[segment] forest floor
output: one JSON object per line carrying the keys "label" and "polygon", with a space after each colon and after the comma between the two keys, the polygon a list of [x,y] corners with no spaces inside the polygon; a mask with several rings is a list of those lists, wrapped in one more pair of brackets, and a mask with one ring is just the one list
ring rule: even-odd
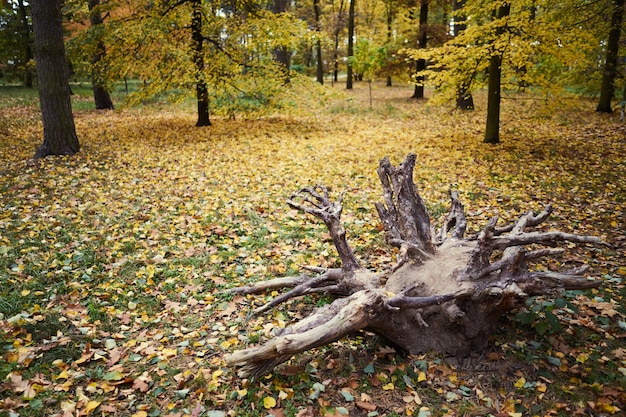
{"label": "forest floor", "polygon": [[[543,101],[537,96],[505,95],[500,145],[481,144],[485,115],[484,96],[477,94],[477,111],[465,113],[409,99],[411,87],[374,88],[374,108],[369,108],[366,84],[358,84],[353,92],[339,91],[324,102],[287,114],[252,118],[214,118],[210,128],[195,128],[192,107],[148,107],[99,112],[81,109],[74,114],[82,149],[77,156],[30,160],[43,137],[36,104],[0,95],[0,415],[49,416],[315,416],[598,416],[626,413],[626,301],[624,251],[626,247],[626,125],[615,115],[596,114],[593,103],[582,100]],[[362,333],[301,355],[259,380],[242,379],[224,363],[224,354],[271,338],[273,330],[287,325],[329,299],[309,295],[259,317],[249,317],[251,311],[275,294],[245,297],[225,294],[224,289],[278,276],[299,274],[303,265],[332,266],[339,262],[323,225],[288,208],[284,200],[298,188],[319,183],[331,187],[334,195],[346,190],[343,218],[350,242],[362,264],[379,271],[393,264],[395,252],[386,245],[372,204],[382,198],[375,169],[384,155],[397,164],[409,152],[419,155],[414,177],[435,223],[446,210],[449,188],[457,189],[468,211],[469,231],[477,231],[497,212],[505,223],[528,211],[554,205],[549,228],[600,237],[614,245],[610,248],[573,247],[546,266],[557,267],[564,261],[590,264],[589,275],[605,281],[599,290],[565,292],[552,299],[535,299],[527,308],[507,317],[487,350],[462,360],[438,354],[405,355],[372,334]]]}

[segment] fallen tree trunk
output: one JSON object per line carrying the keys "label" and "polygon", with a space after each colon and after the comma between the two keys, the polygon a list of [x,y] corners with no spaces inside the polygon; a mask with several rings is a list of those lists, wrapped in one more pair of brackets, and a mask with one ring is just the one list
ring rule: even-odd
{"label": "fallen tree trunk", "polygon": [[337,202],[331,201],[327,190],[322,186],[301,189],[287,201],[290,206],[321,219],[326,225],[341,259],[342,267],[333,269],[308,268],[318,276],[285,277],[232,289],[236,293],[258,293],[269,289],[292,288],[255,311],[257,315],[294,297],[312,293],[332,294],[340,297],[330,304],[316,310],[308,317],[288,327],[265,344],[238,351],[226,356],[226,363],[240,367],[240,376],[259,376],[298,353],[333,342],[356,330],[364,329],[382,336],[395,345],[411,353],[434,350],[460,356],[485,347],[504,313],[523,305],[528,297],[534,295],[550,295],[565,289],[587,289],[599,286],[602,281],[588,279],[582,275],[585,267],[563,272],[532,271],[528,264],[540,258],[560,254],[562,249],[537,247],[562,242],[598,245],[609,245],[597,238],[552,231],[548,232],[528,231],[544,222],[552,211],[550,205],[537,215],[529,212],[510,225],[497,227],[498,217],[492,218],[480,233],[465,237],[466,219],[464,209],[456,192],[450,192],[451,207],[439,232],[434,234],[425,205],[417,191],[412,178],[416,155],[409,155],[399,167],[393,167],[387,158],[382,160],[377,171],[383,187],[384,201],[375,205],[387,236],[387,242],[399,249],[397,263],[381,274],[376,274],[362,267],[347,242],[345,230],[341,224],[342,194]]}

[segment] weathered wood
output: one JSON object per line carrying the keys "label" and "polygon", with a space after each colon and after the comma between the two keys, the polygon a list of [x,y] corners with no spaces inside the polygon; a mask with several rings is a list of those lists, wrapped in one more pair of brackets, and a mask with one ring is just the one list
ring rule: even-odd
{"label": "weathered wood", "polygon": [[530,230],[547,220],[552,210],[550,205],[537,215],[529,211],[511,225],[498,227],[498,216],[493,217],[478,234],[464,237],[467,224],[463,206],[456,192],[450,192],[451,207],[438,233],[432,230],[426,207],[413,184],[413,169],[417,158],[410,154],[399,167],[393,167],[387,158],[381,161],[378,170],[384,192],[384,202],[375,205],[387,234],[387,242],[400,250],[397,263],[381,274],[376,274],[362,267],[348,244],[345,231],[341,225],[341,196],[338,202],[331,202],[327,189],[321,186],[303,189],[289,200],[290,206],[321,219],[328,227],[342,262],[342,268],[329,269],[309,268],[320,275],[280,278],[232,290],[241,293],[253,293],[261,290],[290,286],[294,288],[254,311],[260,314],[294,297],[315,292],[344,296],[315,311],[308,317],[288,327],[280,334],[262,345],[249,348],[226,356],[227,364],[241,367],[240,375],[261,375],[300,352],[332,342],[356,330],[366,329],[383,337],[398,347],[412,353],[436,350],[455,355],[465,355],[486,345],[504,313],[523,305],[529,296],[552,294],[565,289],[586,289],[599,286],[602,281],[589,279],[582,275],[586,268],[580,267],[567,271],[532,271],[528,265],[539,258],[559,255],[564,251],[559,248],[535,248],[526,251],[526,245],[553,245],[559,242],[596,245],[609,245],[596,237],[575,235],[557,231],[539,232]]}

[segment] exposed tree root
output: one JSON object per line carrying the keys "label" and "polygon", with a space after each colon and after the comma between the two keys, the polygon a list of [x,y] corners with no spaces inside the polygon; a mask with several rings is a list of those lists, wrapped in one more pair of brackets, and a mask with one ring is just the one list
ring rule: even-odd
{"label": "exposed tree root", "polygon": [[438,232],[433,231],[426,208],[414,185],[413,174],[416,159],[415,155],[409,155],[399,167],[393,167],[387,158],[382,160],[377,171],[382,184],[384,201],[375,205],[387,235],[387,242],[399,249],[398,262],[382,274],[376,274],[362,267],[347,242],[345,230],[341,224],[342,196],[333,203],[325,186],[303,188],[287,201],[290,206],[320,219],[326,224],[342,262],[342,268],[329,269],[309,268],[320,275],[279,278],[230,290],[239,293],[254,293],[281,288],[293,288],[253,312],[260,314],[292,298],[311,293],[333,294],[342,297],[315,311],[308,317],[292,325],[264,344],[233,353],[225,357],[228,364],[240,367],[240,375],[261,375],[300,352],[335,341],[356,330],[366,329],[381,335],[400,348],[413,353],[436,350],[462,356],[485,346],[503,314],[521,305],[532,295],[549,295],[565,289],[587,289],[599,286],[602,281],[585,278],[583,267],[567,271],[534,271],[528,265],[540,258],[557,256],[564,251],[559,248],[535,248],[540,245],[553,245],[559,242],[609,246],[597,237],[583,236],[556,231],[541,232],[528,230],[541,224],[548,219],[552,209],[548,206],[538,214],[528,212],[511,225],[497,227],[498,217],[493,217],[478,234],[465,237],[467,223],[463,206],[456,192],[450,192],[451,208]]}

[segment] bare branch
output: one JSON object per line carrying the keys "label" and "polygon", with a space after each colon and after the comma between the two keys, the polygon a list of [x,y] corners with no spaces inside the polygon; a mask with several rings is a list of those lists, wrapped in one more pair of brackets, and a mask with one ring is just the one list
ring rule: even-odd
{"label": "bare branch", "polygon": [[492,246],[497,249],[503,249],[514,246],[533,244],[549,244],[558,241],[567,241],[577,243],[584,243],[610,247],[611,245],[594,236],[586,236],[578,235],[555,231],[551,232],[537,232],[523,233],[516,235],[511,235],[504,237],[495,237],[494,236]]}
{"label": "bare branch", "polygon": [[413,297],[402,295],[397,295],[387,300],[385,304],[389,307],[394,308],[410,308],[414,309],[418,308],[422,308],[434,305],[438,305],[456,298],[456,294],[448,294],[444,295],[436,295],[424,297]]}
{"label": "bare branch", "polygon": [[303,274],[296,277],[284,277],[276,278],[266,281],[259,281],[244,286],[231,288],[226,290],[225,293],[244,294],[256,294],[271,290],[290,287],[294,287],[310,279],[309,275]]}
{"label": "bare branch", "polygon": [[[322,220],[326,225],[335,245],[342,263],[342,269],[345,271],[354,271],[360,269],[360,265],[346,239],[346,232],[341,223],[341,217],[342,209],[341,202],[343,198],[343,193],[338,202],[331,202],[326,187],[318,185],[311,187],[304,188],[293,194],[287,202],[292,208],[299,210],[312,215]],[[304,201],[306,205],[293,201],[297,196]]]}
{"label": "bare branch", "polygon": [[261,314],[270,309],[292,298],[311,293],[319,293],[330,292],[332,287],[334,294],[341,295],[345,295],[350,293],[347,288],[338,285],[341,281],[343,274],[342,270],[338,269],[331,269],[321,275],[309,280],[304,281],[289,291],[278,296],[264,305],[254,310],[253,314],[256,315]]}
{"label": "bare branch", "polygon": [[[383,188],[384,202],[375,204],[377,211],[390,240],[395,241],[402,240],[420,248],[424,252],[435,254],[435,249],[431,237],[430,220],[424,203],[418,193],[413,180],[413,171],[417,155],[409,154],[403,162],[396,168],[392,166],[388,158],[383,158],[380,162],[377,171]],[[407,252],[408,257],[413,255]],[[413,259],[420,262],[419,258]]]}
{"label": "bare branch", "polygon": [[369,311],[379,302],[380,296],[376,291],[367,290],[358,292],[347,298],[339,299],[322,309],[317,310],[314,314],[286,329],[284,333],[272,339],[263,345],[235,352],[224,357],[228,365],[242,366],[239,372],[239,376],[260,376],[298,353],[333,342],[352,332],[367,327],[369,320]]}
{"label": "bare branch", "polygon": [[441,229],[439,239],[439,243],[443,242],[446,238],[447,233],[453,228],[450,238],[454,239],[462,239],[465,233],[467,222],[463,205],[458,198],[458,192],[454,191],[450,191],[451,204],[451,208],[444,221],[444,223]]}

